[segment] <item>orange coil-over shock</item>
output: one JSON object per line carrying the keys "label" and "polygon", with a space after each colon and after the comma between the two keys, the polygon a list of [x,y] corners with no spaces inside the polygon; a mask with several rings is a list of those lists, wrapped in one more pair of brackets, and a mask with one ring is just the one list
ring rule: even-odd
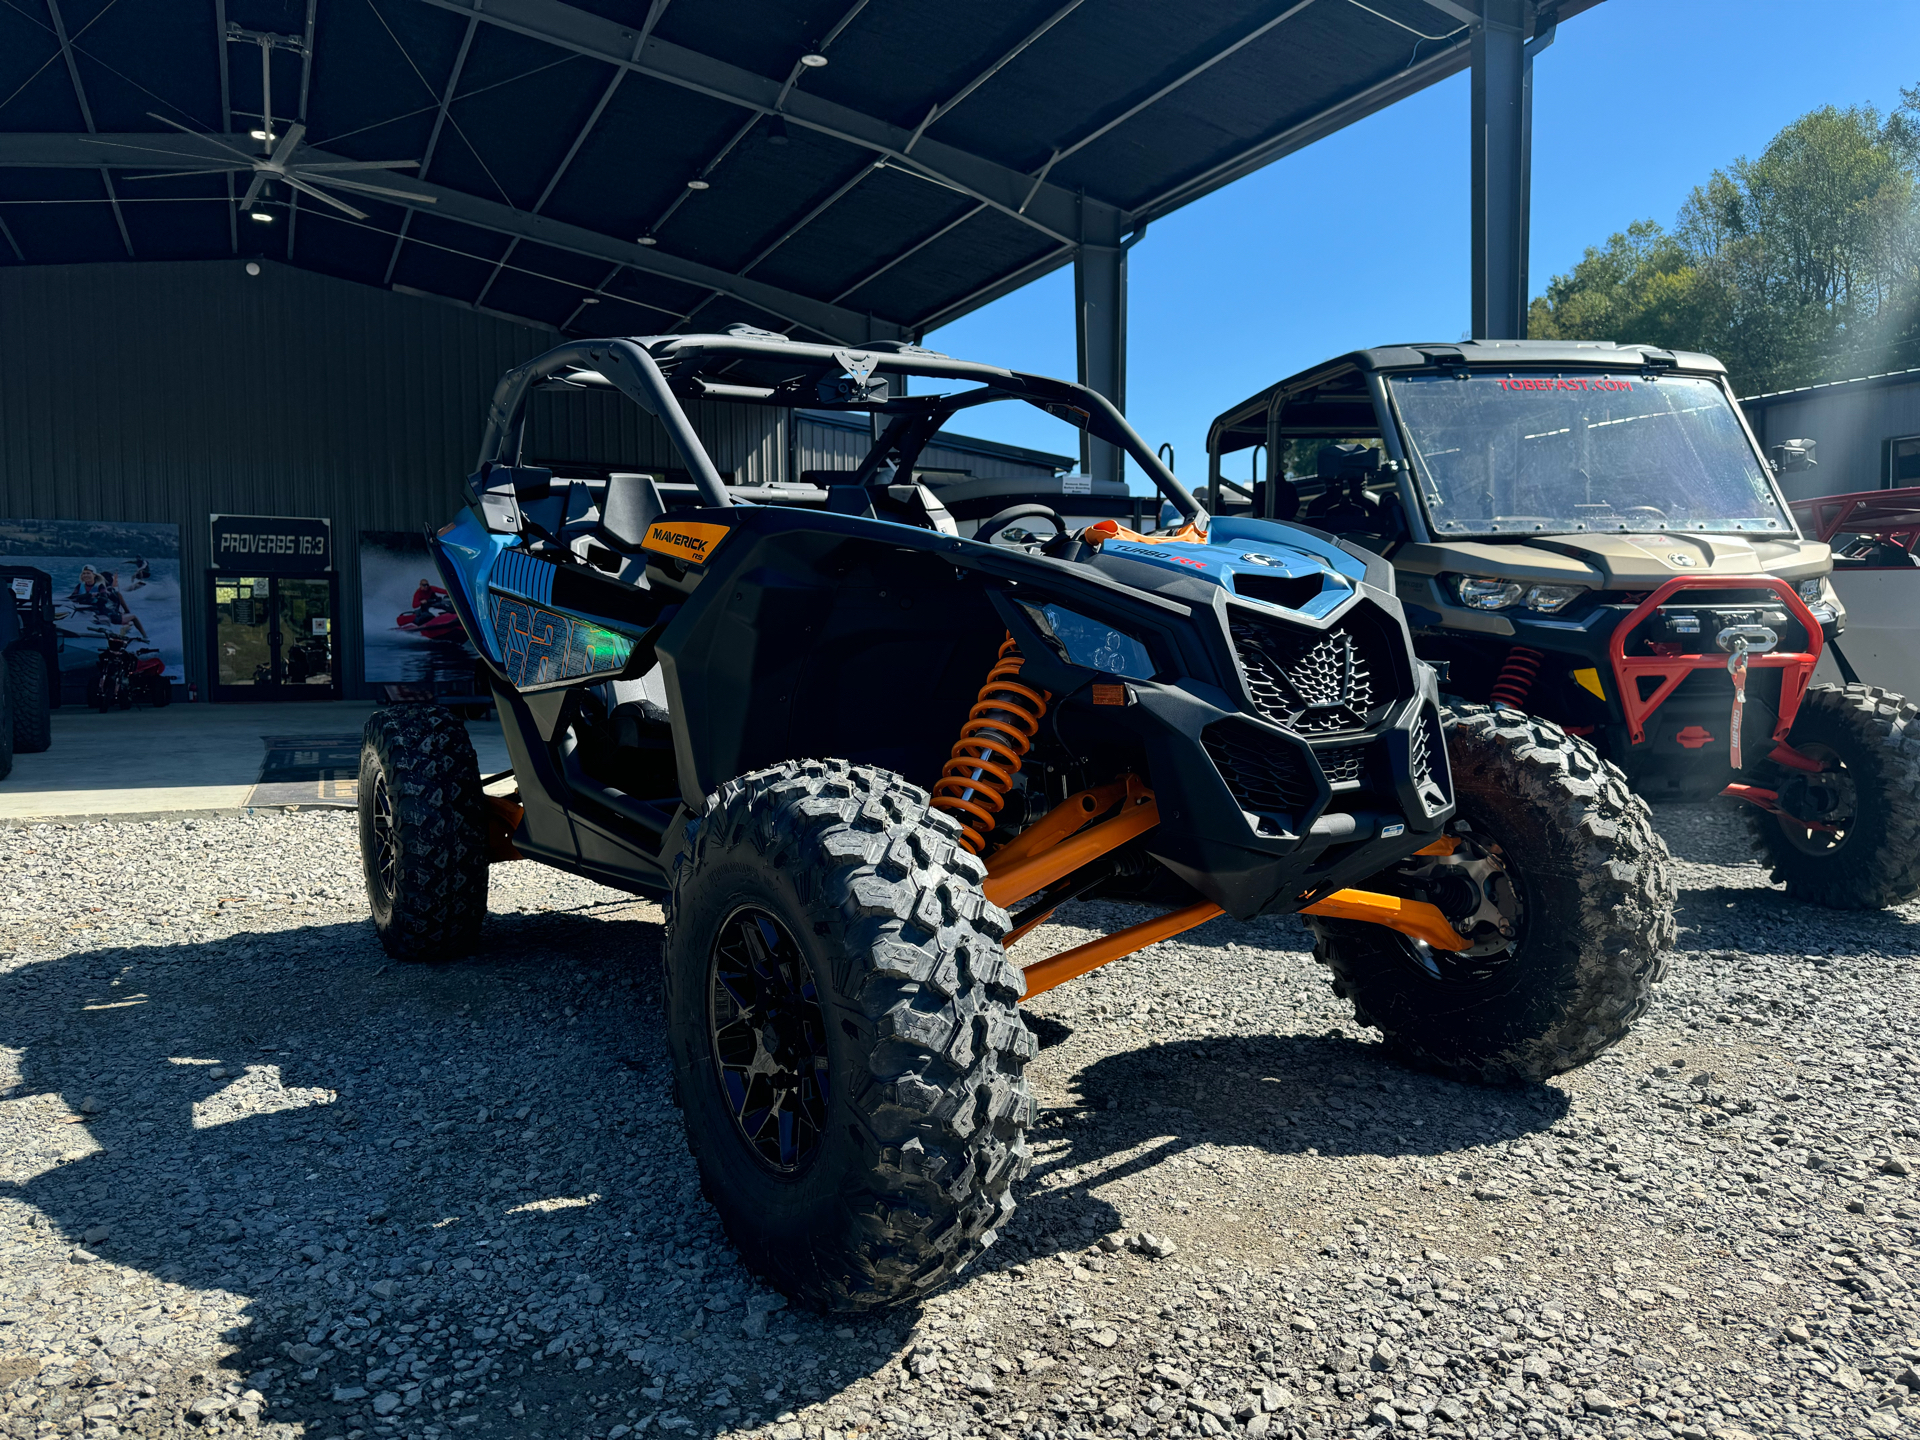
{"label": "orange coil-over shock", "polygon": [[962,843],[976,855],[982,853],[1046,711],[1052,693],[1019,683],[1018,678],[1024,662],[1010,633],[1003,644],[936,785],[931,805],[954,813],[963,826]]}
{"label": "orange coil-over shock", "polygon": [[1511,650],[1491,691],[1491,702],[1517,710],[1523,709],[1539,670],[1546,657],[1542,651],[1523,646],[1515,646]]}

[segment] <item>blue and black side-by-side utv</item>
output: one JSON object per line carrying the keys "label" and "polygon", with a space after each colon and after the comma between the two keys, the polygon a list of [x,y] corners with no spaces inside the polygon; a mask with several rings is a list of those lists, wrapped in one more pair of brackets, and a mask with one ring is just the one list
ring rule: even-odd
{"label": "blue and black side-by-side utv", "polygon": [[[1025,998],[1218,916],[1305,913],[1339,992],[1409,1060],[1478,1081],[1534,1080],[1585,1061],[1620,1038],[1644,1008],[1673,927],[1665,853],[1619,775],[1554,726],[1441,706],[1434,671],[1416,659],[1385,562],[1324,532],[1270,521],[1212,519],[1103,397],[1082,387],[896,344],[844,350],[738,328],[728,333],[568,343],[506,374],[493,397],[468,504],[433,543],[445,586],[496,692],[517,793],[488,796],[461,723],[433,705],[388,708],[368,722],[359,791],[366,878],[379,937],[397,958],[445,959],[478,943],[491,863],[525,857],[664,902],[666,1010],[677,1096],[708,1193],[747,1260],[798,1300],[856,1310],[925,1294],[993,1241],[1028,1163]],[[920,448],[960,410],[1005,399],[1029,402],[1125,450],[1179,515],[1149,536],[1107,521],[1071,531],[1048,506],[1015,506],[965,538],[913,469]],[[724,484],[686,413],[699,399],[860,411],[879,417],[872,450],[857,468],[802,484]],[[529,398],[543,388],[614,389],[658,418],[686,470],[570,476],[523,460]],[[1162,914],[1063,953],[1013,961],[1008,950],[1064,902],[1095,893],[1161,902]]]}

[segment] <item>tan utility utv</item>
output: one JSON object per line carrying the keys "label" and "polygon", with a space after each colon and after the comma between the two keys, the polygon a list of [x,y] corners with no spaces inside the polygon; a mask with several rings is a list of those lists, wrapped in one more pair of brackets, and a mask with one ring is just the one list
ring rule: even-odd
{"label": "tan utility utv", "polygon": [[[1765,457],[1737,406],[1721,363],[1708,355],[1600,342],[1467,341],[1358,350],[1281,382],[1222,413],[1209,430],[1212,509],[1298,521],[1389,556],[1420,656],[1446,667],[1452,695],[1546,719],[1588,740],[1647,797],[1722,794],[1746,803],[1754,847],[1794,897],[1838,909],[1877,909],[1917,894],[1917,710],[1910,699],[1860,682],[1838,644],[1847,617],[1831,583],[1829,546],[1802,537],[1776,479],[1810,461],[1795,445]],[[1813,684],[1812,675],[1826,649],[1846,684]],[[1252,461],[1246,483],[1225,478]]]}

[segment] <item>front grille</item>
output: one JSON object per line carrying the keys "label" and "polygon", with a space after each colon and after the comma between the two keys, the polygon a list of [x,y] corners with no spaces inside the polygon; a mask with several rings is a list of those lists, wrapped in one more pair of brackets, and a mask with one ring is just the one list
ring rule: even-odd
{"label": "front grille", "polygon": [[1430,812],[1437,812],[1448,803],[1450,796],[1444,746],[1437,714],[1431,705],[1424,707],[1409,736],[1409,759],[1411,780]]}
{"label": "front grille", "polygon": [[1318,791],[1305,766],[1298,750],[1249,724],[1230,720],[1213,723],[1202,732],[1203,745],[1241,809],[1258,814],[1300,815],[1313,803]]}
{"label": "front grille", "polygon": [[1235,616],[1230,625],[1232,639],[1256,707],[1268,719],[1305,736],[1331,736],[1367,729],[1379,689],[1391,689],[1391,677],[1381,670],[1356,632],[1342,627],[1319,632]]}
{"label": "front grille", "polygon": [[1363,745],[1316,750],[1315,755],[1330,785],[1340,785],[1358,782],[1363,778],[1367,747]]}

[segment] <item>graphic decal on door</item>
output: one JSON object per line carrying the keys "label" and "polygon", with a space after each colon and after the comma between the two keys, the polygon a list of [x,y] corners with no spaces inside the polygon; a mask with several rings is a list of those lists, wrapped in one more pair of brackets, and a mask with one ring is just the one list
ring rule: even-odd
{"label": "graphic decal on door", "polygon": [[612,674],[624,669],[634,649],[635,639],[604,627],[495,591],[490,596],[491,622],[502,668],[518,689],[596,674]]}

